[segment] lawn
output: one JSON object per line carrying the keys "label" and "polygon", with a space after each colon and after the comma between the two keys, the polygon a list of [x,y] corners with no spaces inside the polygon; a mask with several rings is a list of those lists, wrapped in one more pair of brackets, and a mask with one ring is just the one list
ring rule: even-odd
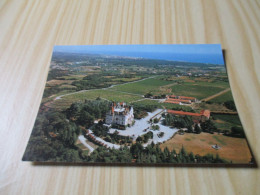
{"label": "lawn", "polygon": [[[198,134],[187,133],[183,135],[177,134],[171,139],[160,145],[160,148],[163,149],[167,146],[170,151],[174,149],[179,152],[183,145],[187,152],[193,152],[195,156],[197,154],[201,155],[212,154],[214,155],[219,154],[220,157],[234,163],[248,163],[251,159],[251,154],[249,149],[247,143],[246,139],[242,138],[238,138],[230,137],[215,133],[215,134],[204,133]],[[216,150],[211,147],[211,146],[217,143],[222,149]]]}

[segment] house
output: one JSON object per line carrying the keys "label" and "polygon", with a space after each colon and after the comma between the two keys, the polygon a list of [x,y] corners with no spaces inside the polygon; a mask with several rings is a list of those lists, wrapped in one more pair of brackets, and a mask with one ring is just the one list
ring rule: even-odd
{"label": "house", "polygon": [[126,105],[126,103],[122,102],[118,103],[112,103],[110,111],[106,114],[106,121],[105,119],[106,124],[111,125],[115,124],[120,126],[124,126],[132,125],[134,121],[134,112],[133,107]]}

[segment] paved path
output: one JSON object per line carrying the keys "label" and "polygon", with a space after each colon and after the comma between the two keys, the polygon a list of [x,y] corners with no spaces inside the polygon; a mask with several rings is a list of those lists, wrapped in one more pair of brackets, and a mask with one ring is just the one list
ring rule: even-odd
{"label": "paved path", "polygon": [[95,136],[93,132],[91,131],[93,130],[87,130],[90,132],[87,134],[91,134],[97,141],[101,142],[105,145],[106,145],[107,148],[111,148],[112,149],[113,148],[118,149],[122,146],[115,144],[113,144],[104,140],[99,137]]}
{"label": "paved path", "polygon": [[[143,144],[144,147],[148,146],[147,145],[153,141],[156,145],[156,143],[161,143],[171,138],[178,130],[178,129],[162,125],[162,118],[157,124],[155,124],[159,126],[160,130],[152,130],[151,128],[150,119],[156,117],[154,116],[158,117],[165,111],[162,109],[158,109],[152,113],[149,113],[148,111],[148,116],[145,117],[145,118],[138,120],[136,120],[134,125],[131,127],[127,127],[126,130],[120,130],[111,128],[109,131],[111,134],[118,130],[119,135],[125,136],[129,136],[133,138],[133,140],[136,140],[137,137],[142,135],[148,133],[149,131],[153,133],[153,139],[150,139],[148,143],[148,144]],[[160,137],[158,137],[158,134],[161,132],[165,133],[164,134],[164,136]]]}
{"label": "paved path", "polygon": [[94,147],[93,149],[89,144],[86,143],[86,138],[82,135],[81,134],[78,138],[82,144],[88,148],[90,152],[88,153],[92,153],[94,151]]}
{"label": "paved path", "polygon": [[229,90],[230,92],[230,88],[228,88],[218,93],[208,97],[201,100],[199,101],[208,101],[217,97],[228,92]]}

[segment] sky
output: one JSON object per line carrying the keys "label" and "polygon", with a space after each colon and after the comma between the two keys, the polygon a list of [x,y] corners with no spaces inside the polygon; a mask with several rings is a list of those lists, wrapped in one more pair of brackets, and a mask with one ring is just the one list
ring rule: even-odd
{"label": "sky", "polygon": [[164,44],[160,45],[95,45],[61,46],[54,46],[54,52],[84,53],[95,54],[99,54],[117,56],[123,56],[143,58],[154,59],[168,60],[175,61],[196,62],[203,63],[217,64],[224,65],[224,63],[221,46],[220,44],[172,44],[170,45]]}

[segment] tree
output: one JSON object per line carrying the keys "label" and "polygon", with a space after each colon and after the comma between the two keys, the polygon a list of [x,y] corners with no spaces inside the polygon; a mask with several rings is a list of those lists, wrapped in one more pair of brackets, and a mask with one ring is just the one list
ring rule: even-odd
{"label": "tree", "polygon": [[143,140],[144,139],[140,136],[138,136],[136,140],[138,142],[142,142]]}
{"label": "tree", "polygon": [[217,129],[214,123],[210,120],[206,120],[206,121],[201,123],[201,127],[202,131],[206,132],[210,132],[211,133],[216,131]]}
{"label": "tree", "polygon": [[233,100],[229,100],[231,101],[226,101],[224,104],[225,107],[231,110],[237,111],[236,110],[235,104]]}
{"label": "tree", "polygon": [[69,107],[66,111],[66,114],[68,118],[77,117],[79,113],[80,109],[80,105],[77,103],[73,103],[72,105],[71,103],[70,109]]}
{"label": "tree", "polygon": [[152,93],[149,92],[145,94],[144,97],[147,98],[148,98],[152,97]]}
{"label": "tree", "polygon": [[158,117],[157,119],[156,117],[153,121],[154,123],[158,123],[159,121]]}
{"label": "tree", "polygon": [[232,127],[231,130],[231,135],[241,137],[245,137],[245,134],[243,128],[239,127]]}
{"label": "tree", "polygon": [[87,112],[85,111],[81,111],[80,115],[77,121],[79,124],[88,128],[94,124],[94,117]]}
{"label": "tree", "polygon": [[195,125],[194,129],[195,133],[200,134],[202,130],[201,129],[198,124],[195,124]]}
{"label": "tree", "polygon": [[135,143],[137,144],[133,144],[130,148],[130,151],[133,156],[138,156],[143,150],[143,146],[139,143]]}
{"label": "tree", "polygon": [[187,132],[190,133],[194,132],[193,131],[192,126],[190,124],[187,128]]}

